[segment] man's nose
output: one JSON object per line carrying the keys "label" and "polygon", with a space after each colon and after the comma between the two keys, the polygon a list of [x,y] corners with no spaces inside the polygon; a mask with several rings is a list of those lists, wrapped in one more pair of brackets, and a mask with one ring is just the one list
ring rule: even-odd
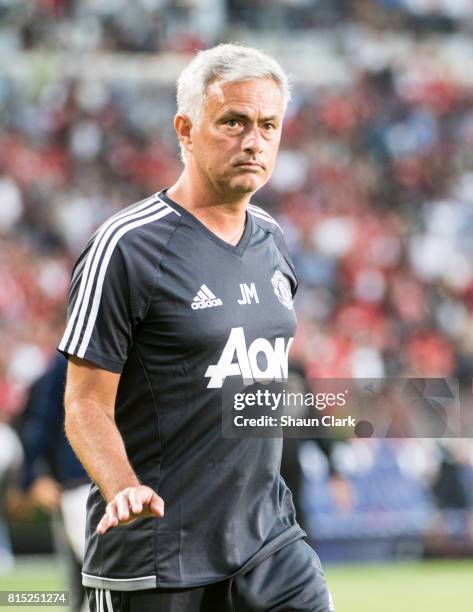
{"label": "man's nose", "polygon": [[262,152],[262,143],[263,139],[258,126],[257,125],[249,126],[245,132],[242,143],[242,147],[245,152],[254,154]]}

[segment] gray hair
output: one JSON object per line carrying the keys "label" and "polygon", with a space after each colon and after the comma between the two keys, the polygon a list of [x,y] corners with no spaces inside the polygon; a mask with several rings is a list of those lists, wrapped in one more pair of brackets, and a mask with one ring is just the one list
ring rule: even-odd
{"label": "gray hair", "polygon": [[[225,82],[239,82],[257,79],[271,78],[280,88],[283,95],[284,112],[291,97],[291,88],[289,78],[277,61],[260,50],[239,44],[228,43],[218,45],[212,48],[198,52],[189,64],[182,71],[177,81],[177,114],[188,116],[194,124],[198,124],[201,118],[207,88],[213,81],[218,80]],[[185,151],[181,143],[181,159],[185,162]]]}

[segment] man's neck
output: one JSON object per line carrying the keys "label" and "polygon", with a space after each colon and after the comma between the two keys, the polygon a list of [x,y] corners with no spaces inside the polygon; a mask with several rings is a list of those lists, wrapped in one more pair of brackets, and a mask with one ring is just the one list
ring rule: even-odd
{"label": "man's neck", "polygon": [[237,244],[244,230],[246,217],[246,208],[252,194],[241,195],[226,198],[207,189],[199,188],[199,185],[192,184],[187,180],[184,172],[175,184],[167,190],[167,195],[173,200],[192,214],[211,231],[223,240],[231,244]]}

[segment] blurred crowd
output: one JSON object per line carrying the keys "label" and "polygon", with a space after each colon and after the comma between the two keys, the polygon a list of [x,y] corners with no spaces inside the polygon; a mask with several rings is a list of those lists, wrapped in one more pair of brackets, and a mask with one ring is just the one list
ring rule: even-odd
{"label": "blurred crowd", "polygon": [[385,69],[377,73],[360,73],[350,90],[305,92],[297,96],[298,108],[287,121],[285,143],[276,180],[264,195],[265,203],[278,202],[302,284],[299,302],[301,325],[299,347],[313,377],[458,376],[468,379],[473,347],[471,305],[473,284],[472,249],[468,231],[473,221],[472,125],[473,91],[457,83],[438,80],[407,89],[396,71]]}
{"label": "blurred crowd", "polygon": [[131,2],[123,0],[31,0],[25,3],[13,0],[0,0],[0,16],[2,20],[0,39],[3,48],[16,48],[31,49],[38,48],[119,51],[149,53],[192,50],[206,44],[210,45],[231,38],[231,34],[237,27],[254,28],[260,31],[317,29],[338,27],[342,23],[361,21],[368,24],[390,29],[434,30],[444,32],[471,28],[473,9],[471,0],[138,0]]}
{"label": "blurred crowd", "polygon": [[260,31],[289,30],[318,30],[347,23],[361,23],[386,29],[409,29],[416,32],[429,31],[450,32],[460,29],[470,29],[473,16],[473,6],[469,0],[138,0],[131,2],[124,0],[31,0],[25,3],[14,0],[0,0],[0,40],[4,49],[68,49],[154,53],[162,51],[185,51],[231,39],[235,28],[248,28]]}

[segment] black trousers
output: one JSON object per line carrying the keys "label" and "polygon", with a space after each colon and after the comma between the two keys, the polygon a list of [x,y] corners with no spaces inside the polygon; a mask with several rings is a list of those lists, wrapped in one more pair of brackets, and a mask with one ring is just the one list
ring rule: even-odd
{"label": "black trousers", "polygon": [[304,540],[298,540],[281,549],[259,564],[224,581],[198,587],[171,589],[155,589],[126,592],[87,588],[90,612],[333,612],[334,609],[319,559],[314,550]]}

